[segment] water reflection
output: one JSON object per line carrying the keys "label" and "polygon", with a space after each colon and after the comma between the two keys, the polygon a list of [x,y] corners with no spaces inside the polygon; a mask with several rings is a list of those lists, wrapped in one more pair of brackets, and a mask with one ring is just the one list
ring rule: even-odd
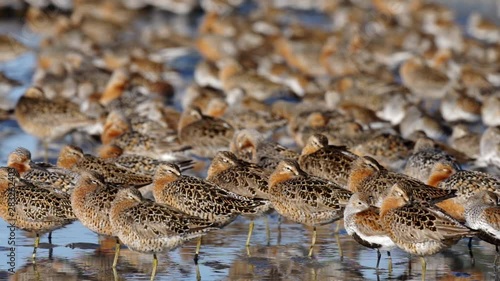
{"label": "water reflection", "polygon": [[80,268],[74,263],[66,259],[58,258],[45,258],[41,259],[38,259],[36,265],[30,262],[26,264],[17,270],[15,274],[11,276],[10,280],[20,281],[27,280],[55,280],[53,281],[62,280],[68,281],[75,280],[81,280],[79,276],[82,276],[82,268]]}
{"label": "water reflection", "polygon": [[[179,249],[160,255],[157,280],[422,280],[420,259],[414,256],[410,258],[407,254],[396,249],[392,253],[393,268],[389,271],[387,254],[383,254],[379,271],[375,268],[377,256],[376,251],[359,245],[342,230],[335,236],[336,225],[329,225],[318,228],[318,241],[312,258],[307,257],[309,243],[312,233],[311,229],[283,220],[279,225],[277,216],[274,214],[269,217],[271,238],[268,246],[266,235],[265,218],[256,219],[255,231],[250,247],[245,247],[248,219],[240,218],[226,228],[209,233],[204,238],[199,267],[192,262],[197,241],[191,241]],[[17,231],[16,266],[16,273],[8,278],[12,280],[149,280],[152,267],[152,256],[133,252],[124,247],[120,253],[119,262],[116,272],[112,271],[114,239],[99,237],[85,228],[78,221],[64,229],[53,232],[53,245],[46,243],[47,235],[43,236],[39,257],[35,266],[31,263],[32,238],[25,232]],[[473,264],[467,248],[467,240],[463,240],[448,250],[431,257],[426,257],[427,267],[426,280],[488,280],[499,279],[493,263],[495,252],[494,246],[475,240],[473,244],[475,264]],[[0,245],[2,253],[0,264],[1,270],[5,270],[6,264],[3,259],[8,246],[2,240]],[[278,244],[278,227],[281,232],[281,240]],[[0,278],[7,275],[6,271],[0,271]],[[5,222],[0,222],[0,229],[6,227]]]}

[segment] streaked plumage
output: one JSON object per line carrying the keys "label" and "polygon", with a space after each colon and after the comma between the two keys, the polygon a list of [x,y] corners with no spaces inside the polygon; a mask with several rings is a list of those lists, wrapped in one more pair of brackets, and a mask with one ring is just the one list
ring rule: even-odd
{"label": "streaked plumage", "polygon": [[36,163],[31,160],[31,155],[30,151],[22,147],[18,147],[13,152],[9,154],[8,161],[8,166],[16,169],[20,174],[22,178],[35,184],[47,187],[56,191],[68,194],[71,194],[76,184],[78,173],[64,168],[58,167],[49,163]]}
{"label": "streaked plumage", "polygon": [[269,188],[270,198],[275,210],[283,216],[296,222],[314,227],[313,238],[308,255],[311,256],[316,237],[316,226],[322,225],[334,222],[342,218],[344,209],[352,193],[336,184],[320,178],[310,176],[301,169],[296,161],[290,160],[283,160],[278,165],[269,178]]}
{"label": "streaked plumage", "polygon": [[70,200],[67,195],[61,194],[46,188],[36,186],[22,179],[14,168],[2,167],[0,170],[0,217],[10,224],[20,229],[30,232],[36,233],[36,237],[33,254],[33,260],[35,257],[41,234],[47,233],[65,226],[73,222],[76,218],[71,207]]}
{"label": "streaked plumage", "polygon": [[80,148],[68,145],[62,148],[57,162],[57,166],[77,171],[78,170],[88,170],[96,172],[104,176],[105,181],[112,184],[136,186],[143,186],[152,183],[152,177],[147,175],[131,173],[129,170],[119,167],[102,159],[89,154],[84,154]]}
{"label": "streaked plumage", "polygon": [[156,273],[156,269],[158,262],[156,254],[173,249],[179,246],[184,242],[195,238],[200,237],[209,231],[216,228],[212,222],[196,217],[189,216],[167,206],[143,199],[140,192],[134,188],[125,188],[118,192],[112,204],[110,212],[110,219],[112,231],[127,247],[134,251],[153,254],[153,266],[151,280],[153,280]]}
{"label": "streaked plumage", "polygon": [[359,157],[347,150],[347,148],[333,145],[328,145],[328,139],[326,136],[319,134],[313,134],[308,140],[305,147],[303,149],[298,161],[302,170],[312,175],[330,180],[343,187],[347,187],[347,183],[352,162]]}

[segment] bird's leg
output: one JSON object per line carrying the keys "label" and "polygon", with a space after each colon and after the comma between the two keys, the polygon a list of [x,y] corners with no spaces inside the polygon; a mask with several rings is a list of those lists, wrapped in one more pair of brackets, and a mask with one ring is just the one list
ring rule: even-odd
{"label": "bird's leg", "polygon": [[419,258],[421,259],[422,273],[422,280],[425,280],[426,270],[426,262],[424,257],[422,256]]}
{"label": "bird's leg", "polygon": [[337,242],[340,258],[342,261],[343,259],[343,252],[342,247],[340,241],[339,235],[337,234],[335,234],[336,244]]}
{"label": "bird's leg", "polygon": [[249,229],[247,237],[247,240],[245,245],[247,248],[250,244],[250,242],[252,234],[254,227],[254,220],[252,219],[249,225]]}
{"label": "bird's leg", "polygon": [[469,253],[471,260],[472,265],[473,265],[475,264],[475,260],[473,255],[472,246],[472,237],[470,238],[469,239],[468,245]]}
{"label": "bird's leg", "polygon": [[37,233],[36,232],[36,237],[34,245],[33,253],[32,255],[33,263],[36,263],[36,252],[39,245],[40,239],[40,235]]}
{"label": "bird's leg", "polygon": [[377,271],[379,269],[379,265],[381,257],[381,254],[379,249],[377,249],[377,260],[376,267]]}
{"label": "bird's leg", "polygon": [[390,251],[387,251],[387,254],[389,259],[388,266],[388,270],[390,274],[392,271],[392,259]]}
{"label": "bird's leg", "polygon": [[198,264],[199,254],[201,246],[202,240],[202,239],[201,235],[198,239],[195,253],[194,260],[195,264]]}
{"label": "bird's leg", "polygon": [[270,231],[269,220],[268,216],[265,216],[266,233],[266,238],[267,246],[271,245],[270,244]]}
{"label": "bird's leg", "polygon": [[153,256],[153,267],[151,276],[150,280],[153,281],[155,277],[158,263],[158,261],[156,253],[154,253]]}
{"label": "bird's leg", "polygon": [[312,257],[314,246],[316,242],[316,234],[317,236],[316,230],[316,226],[314,226],[313,229],[313,234],[311,243],[309,251],[308,257]]}
{"label": "bird's leg", "polygon": [[115,252],[114,260],[113,263],[112,267],[115,268],[116,268],[119,256],[120,250],[120,242],[118,238],[119,237],[116,237]]}

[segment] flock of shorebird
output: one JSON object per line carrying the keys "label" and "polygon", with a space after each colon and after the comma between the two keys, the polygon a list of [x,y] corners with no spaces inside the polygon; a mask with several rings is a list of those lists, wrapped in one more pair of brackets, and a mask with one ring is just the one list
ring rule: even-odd
{"label": "flock of shorebird", "polygon": [[[0,217],[20,229],[36,233],[33,262],[41,236],[77,220],[97,234],[117,238],[113,268],[117,268],[120,246],[155,256],[151,280],[156,275],[157,253],[178,247],[187,240],[199,239],[194,258],[197,263],[202,236],[211,230],[223,228],[240,215],[251,218],[246,246],[250,244],[254,218],[275,211],[289,220],[314,227],[309,256],[313,255],[317,226],[343,220],[346,232],[362,245],[378,250],[377,269],[381,253],[396,247],[421,257],[425,277],[425,256],[434,254],[464,239],[477,237],[496,246],[500,245],[500,92],[500,27],[473,13],[464,29],[458,25],[450,8],[423,1],[337,1],[312,7],[329,23],[318,27],[294,17],[287,6],[260,0],[252,12],[241,12],[237,6],[243,1],[201,1],[205,12],[195,36],[185,33],[168,17],[157,14],[146,24],[131,25],[147,13],[155,12],[129,1],[74,1],[71,13],[54,13],[30,6],[25,13],[26,24],[32,31],[42,34],[33,82],[12,108],[2,109],[1,118],[14,118],[22,130],[41,139],[45,147],[45,162],[33,162],[30,151],[20,146],[9,154],[6,167],[0,168]],[[56,164],[49,163],[49,143],[76,131],[86,133],[85,144],[98,143],[96,151],[85,153],[79,145],[66,145],[60,149]],[[179,72],[167,67],[172,59],[192,54],[193,50],[203,57],[194,70],[192,82],[181,79]],[[6,50],[0,60],[8,60],[26,51],[26,47],[11,36],[0,35],[0,48]],[[205,179],[184,172],[204,170],[204,160],[210,160]],[[15,81],[0,75],[0,83],[13,87]],[[172,97],[180,98],[182,112],[172,104]],[[293,9],[305,8],[299,3],[289,2]]]}

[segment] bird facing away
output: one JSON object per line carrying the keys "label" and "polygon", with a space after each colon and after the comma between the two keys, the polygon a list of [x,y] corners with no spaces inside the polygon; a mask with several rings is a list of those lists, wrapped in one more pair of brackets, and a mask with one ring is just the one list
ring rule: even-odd
{"label": "bird facing away", "polygon": [[106,182],[113,184],[136,186],[143,186],[152,183],[152,177],[142,174],[135,174],[126,169],[117,166],[102,159],[89,154],[84,154],[82,150],[76,146],[66,145],[61,149],[59,157],[58,156],[57,166],[73,170],[88,170],[96,172],[102,175]]}
{"label": "bird facing away", "polygon": [[158,261],[157,254],[166,251],[171,250],[179,246],[184,242],[195,238],[200,237],[209,231],[217,228],[214,223],[201,218],[189,216],[168,206],[143,199],[140,192],[134,188],[124,188],[118,192],[112,204],[110,211],[110,219],[112,231],[129,249],[143,253],[153,253],[153,266],[151,280],[153,280],[156,273]]}
{"label": "bird facing away", "polygon": [[251,198],[257,198],[266,199],[269,197],[268,192],[268,180],[270,173],[263,168],[257,165],[237,158],[236,155],[228,151],[222,151],[217,153],[208,169],[207,176],[207,180],[212,182],[225,189],[240,195]]}
{"label": "bird facing away", "polygon": [[350,152],[344,147],[328,145],[328,138],[321,134],[313,134],[308,140],[302,151],[298,161],[302,170],[310,174],[319,177],[335,182],[337,184],[346,188],[352,162],[359,157]]}
{"label": "bird facing away", "polygon": [[157,166],[161,163],[173,163],[177,165],[184,171],[192,168],[194,164],[192,160],[188,159],[182,159],[171,161],[164,161],[160,160],[150,157],[141,155],[131,154],[123,154],[123,149],[118,146],[114,145],[103,145],[99,150],[99,157],[104,159],[108,159],[108,162],[125,169],[130,170],[130,172],[137,174],[142,174],[152,176],[154,176],[155,171]]}
{"label": "bird facing away", "polygon": [[18,173],[14,168],[2,167],[0,170],[0,217],[10,224],[20,229],[30,232],[34,232],[36,236],[33,253],[33,260],[35,262],[36,252],[40,239],[40,235],[63,227],[73,222],[76,218],[73,212],[69,198],[66,195],[58,193],[52,190],[36,186],[27,181],[21,179]]}
{"label": "bird facing away", "polygon": [[35,184],[47,187],[62,193],[71,194],[75,186],[78,175],[76,172],[53,165],[49,163],[36,163],[31,160],[31,153],[27,148],[19,147],[9,154],[7,165],[17,170],[23,179],[24,179]]}
{"label": "bird facing away", "polygon": [[265,140],[263,136],[258,131],[249,129],[236,131],[230,144],[230,151],[234,153],[239,158],[256,164],[271,172],[272,172],[281,160],[290,159],[296,160],[300,157],[298,153],[279,144],[274,142]]}
{"label": "bird facing away", "polygon": [[312,256],[313,247],[316,239],[316,226],[331,223],[342,218],[344,208],[352,194],[349,190],[344,189],[332,182],[319,178],[311,176],[301,170],[298,163],[292,160],[283,160],[278,165],[269,178],[269,190],[271,201],[276,211],[283,216],[296,222],[311,226],[313,226],[313,237],[308,256]]}
{"label": "bird facing away", "polygon": [[234,128],[228,123],[222,119],[210,117],[202,114],[199,108],[193,107],[184,110],[179,121],[178,128],[178,133],[181,144],[190,146],[194,149],[192,151],[198,156],[212,158],[217,151],[227,149],[234,133]]}
{"label": "bird facing away", "polygon": [[386,167],[394,171],[401,171],[406,163],[407,159],[412,152],[413,142],[405,139],[401,136],[394,134],[386,133],[382,133],[366,140],[352,148],[352,152],[360,156],[368,155],[372,157],[385,167]]}
{"label": "bird facing away", "polygon": [[[243,196],[253,199],[269,201],[268,185],[269,172],[263,168],[255,164],[238,159],[232,152],[226,151],[221,151],[216,154],[209,167],[206,179],[211,182],[222,188]],[[253,218],[271,210],[272,206],[269,202],[268,209],[262,209],[261,213],[250,216],[251,220],[246,245],[248,247],[250,240],[254,225]]]}

